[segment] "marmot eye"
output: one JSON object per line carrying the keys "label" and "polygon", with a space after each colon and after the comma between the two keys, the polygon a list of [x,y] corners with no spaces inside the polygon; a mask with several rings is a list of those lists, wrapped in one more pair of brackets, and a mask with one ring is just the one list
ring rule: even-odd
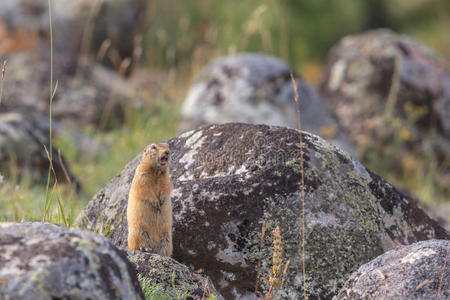
{"label": "marmot eye", "polygon": [[156,146],[154,145],[152,145],[151,148],[152,150],[156,150]]}

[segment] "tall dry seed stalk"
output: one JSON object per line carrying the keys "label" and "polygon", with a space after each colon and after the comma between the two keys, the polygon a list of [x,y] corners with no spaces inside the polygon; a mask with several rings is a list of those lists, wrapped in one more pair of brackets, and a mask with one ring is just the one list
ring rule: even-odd
{"label": "tall dry seed stalk", "polygon": [[[53,34],[52,11],[52,1],[48,0],[49,23],[50,39],[50,80],[49,113],[49,150],[44,146],[49,162],[49,167],[47,176],[46,193],[45,199],[44,210],[42,221],[46,221],[56,188],[57,181],[55,173],[55,183],[50,192],[50,184],[51,180],[52,172],[54,173],[53,164],[53,143],[52,108],[52,102],[55,95],[58,83],[57,81],[54,88],[53,81],[53,56],[54,58],[53,49]],[[64,216],[64,223],[67,220]],[[59,207],[62,209],[61,202]]]}
{"label": "tall dry seed stalk", "polygon": [[271,273],[268,279],[269,285],[269,290],[266,296],[265,300],[271,299],[273,292],[277,289],[282,287],[283,283],[283,279],[290,261],[285,262],[284,257],[285,252],[284,249],[282,233],[280,226],[279,225],[271,232],[272,246],[273,250],[272,257],[272,268]]}
{"label": "tall dry seed stalk", "polygon": [[306,293],[306,277],[305,254],[305,196],[304,177],[304,173],[303,144],[301,126],[300,104],[299,99],[299,95],[296,82],[292,72],[290,75],[292,84],[294,89],[296,106],[297,112],[297,125],[299,133],[300,145],[300,156],[301,178],[301,187],[302,209],[302,217],[301,221],[302,231],[302,267],[303,285],[304,299],[307,300]]}

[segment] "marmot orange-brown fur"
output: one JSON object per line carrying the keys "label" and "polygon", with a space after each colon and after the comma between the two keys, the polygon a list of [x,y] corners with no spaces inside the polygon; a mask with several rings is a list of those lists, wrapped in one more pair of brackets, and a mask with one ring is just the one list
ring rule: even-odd
{"label": "marmot orange-brown fur", "polygon": [[169,174],[169,159],[170,153],[169,146],[163,143],[149,145],[144,149],[141,162],[136,169],[129,194],[127,211],[128,231],[128,246],[130,250],[150,251],[165,256],[171,256],[173,248],[172,243],[172,206],[170,195],[172,187]]}

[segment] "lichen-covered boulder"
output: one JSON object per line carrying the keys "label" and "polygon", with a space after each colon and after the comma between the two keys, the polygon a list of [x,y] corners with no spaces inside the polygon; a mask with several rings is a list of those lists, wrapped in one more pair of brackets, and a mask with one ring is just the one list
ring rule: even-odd
{"label": "lichen-covered boulder", "polygon": [[0,223],[0,299],[7,299],[136,299],[144,299],[135,271],[125,255],[102,236],[92,233],[47,223],[33,222],[35,223]]}
{"label": "lichen-covered boulder", "polygon": [[[241,53],[221,58],[207,65],[198,76],[191,88],[183,104],[181,114],[181,131],[186,131],[194,129],[202,125],[216,123],[237,122],[285,126],[297,129],[297,112],[294,91],[290,76],[292,71],[289,65],[280,59],[272,56],[254,53]],[[326,102],[317,93],[314,88],[295,75],[299,93],[302,125],[302,129],[319,135],[327,139],[332,143],[349,151],[352,149],[347,142],[346,136],[330,113]]]}
{"label": "lichen-covered boulder", "polygon": [[[35,51],[44,45],[49,43],[50,30],[49,21],[48,0],[2,0],[0,4],[0,56],[25,51]],[[71,56],[79,53],[83,36],[84,27],[87,15],[83,13],[81,1],[61,0],[56,1],[52,1],[52,21],[54,29],[53,33],[54,37],[54,49],[56,53],[60,53],[64,52],[66,56]]]}
{"label": "lichen-covered boulder", "polygon": [[[387,252],[360,267],[357,271],[353,273],[334,300],[382,299],[407,299],[412,300],[427,299],[450,299],[450,264],[444,260],[449,259],[446,255],[449,248],[450,241],[446,240],[428,240],[397,248]],[[439,288],[439,298],[437,296]]]}
{"label": "lichen-covered boulder", "polygon": [[216,290],[213,284],[209,278],[203,276],[171,258],[149,253],[137,251],[135,253],[128,251],[128,258],[136,269],[144,294],[157,291],[166,296],[170,296],[177,300],[183,295],[183,299],[199,300],[206,299],[213,295],[218,297],[214,299],[225,299]]}
{"label": "lichen-covered boulder", "polygon": [[[363,34],[347,36],[332,48],[328,60],[321,92],[329,102],[340,123],[349,133],[358,146],[364,148],[372,141],[392,143],[393,136],[400,136],[406,152],[411,152],[430,147],[439,154],[447,157],[450,152],[450,75],[445,62],[430,50],[406,36],[398,35],[388,30],[375,30]],[[440,161],[446,161],[441,156]]]}
{"label": "lichen-covered boulder", "polygon": [[[148,6],[148,0],[81,0],[77,1],[67,0],[52,1],[53,44],[55,56],[63,55],[71,58],[73,63],[78,63],[79,57],[92,54],[96,55],[105,41],[109,40],[109,47],[103,56],[110,62],[109,57],[114,57],[114,63],[119,64],[125,59],[139,59],[140,55],[135,52],[141,45],[136,39],[143,31],[147,20]],[[0,4],[0,56],[13,54],[19,52],[32,52],[44,47],[48,47],[50,34],[48,0],[2,0]],[[114,53],[109,56],[108,53]]]}
{"label": "lichen-covered boulder", "polygon": [[[17,166],[21,176],[27,174],[39,181],[44,183],[47,179],[47,173],[49,169],[49,158],[44,147],[50,152],[49,137],[49,129],[48,118],[31,114],[11,113],[0,113],[0,170],[9,171],[13,166]],[[70,170],[70,166],[64,159],[63,155],[58,153],[56,147],[52,148],[53,162],[53,166],[58,182],[63,183],[72,183],[79,189],[80,187],[78,181]]]}
{"label": "lichen-covered boulder", "polygon": [[[54,119],[67,123],[74,123],[78,125],[95,124],[103,128],[112,123],[119,123],[123,121],[125,109],[141,109],[145,102],[139,91],[139,87],[133,84],[114,71],[95,63],[91,63],[78,70],[77,74],[62,61],[56,60],[55,64],[54,87],[58,80],[58,86],[54,95],[52,107]],[[4,83],[4,89],[0,112],[4,112],[28,110],[48,114],[50,93],[49,82],[50,67],[47,53],[40,52],[35,54],[21,53],[8,56],[8,63]]]}
{"label": "lichen-covered boulder", "polygon": [[[275,299],[300,299],[303,293],[301,258],[301,176],[298,130],[273,126],[230,123],[203,127],[167,141],[171,149],[171,176],[174,187],[172,197],[174,208],[174,258],[187,265],[203,269],[226,299],[250,296],[254,293],[260,249],[259,244],[262,222],[266,221],[268,231],[279,225],[282,230],[286,258],[290,261],[282,290],[276,292]],[[353,271],[363,264],[396,246],[433,238],[448,238],[448,233],[422,211],[413,201],[341,150],[329,144],[317,136],[303,132],[304,151],[306,252],[306,288],[309,299],[329,298],[335,295]],[[105,187],[89,202],[78,219],[79,226],[105,234],[118,246],[127,247],[127,229],[126,210],[128,194],[135,169],[140,161],[138,157],[132,161]],[[270,244],[270,234],[267,233],[264,241],[259,279],[260,291],[268,291],[266,276],[270,273],[272,248]]]}

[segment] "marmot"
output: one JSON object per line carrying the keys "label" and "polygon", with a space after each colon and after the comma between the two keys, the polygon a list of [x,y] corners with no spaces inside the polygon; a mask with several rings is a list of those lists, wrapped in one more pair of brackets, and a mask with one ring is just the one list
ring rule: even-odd
{"label": "marmot", "polygon": [[136,169],[129,194],[127,210],[128,232],[128,246],[130,250],[150,251],[165,256],[171,256],[173,248],[172,241],[172,205],[170,197],[172,187],[169,175],[169,157],[170,153],[168,144],[162,143],[148,145],[144,150],[141,162]]}

